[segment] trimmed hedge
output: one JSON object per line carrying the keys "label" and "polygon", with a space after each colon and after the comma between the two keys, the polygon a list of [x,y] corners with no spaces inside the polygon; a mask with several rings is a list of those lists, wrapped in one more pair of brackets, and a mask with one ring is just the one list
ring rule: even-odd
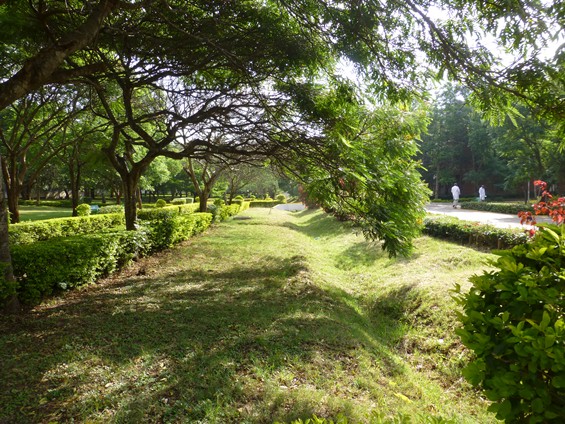
{"label": "trimmed hedge", "polygon": [[437,216],[424,218],[424,224],[423,233],[431,236],[464,244],[474,245],[492,249],[506,249],[518,245],[523,244],[528,241],[528,237],[524,231],[519,229],[503,229],[488,225],[467,221],[463,221],[453,217]]}
{"label": "trimmed hedge", "polygon": [[145,224],[149,230],[151,242],[151,250],[156,251],[171,247],[178,243],[186,240],[196,234],[203,232],[212,223],[213,217],[211,213],[194,213],[189,215],[171,215],[158,220],[150,221]]}
{"label": "trimmed hedge", "polygon": [[235,215],[249,208],[249,202],[239,201],[235,201],[230,205],[220,205],[222,206],[215,205],[208,205],[208,212],[212,213],[214,222],[225,221],[230,217]]}
{"label": "trimmed hedge", "polygon": [[46,240],[57,237],[64,237],[85,234],[95,233],[124,225],[125,219],[123,213],[118,213],[114,214],[99,214],[88,216],[52,219],[41,221],[27,222],[10,225],[9,230],[9,237],[11,246],[22,244],[27,244]]}
{"label": "trimmed hedge", "polygon": [[173,205],[167,206],[160,208],[155,208],[145,209],[138,210],[137,215],[138,219],[143,220],[155,220],[162,219],[176,215],[191,214],[195,212],[199,209],[199,204],[185,204],[183,205]]}
{"label": "trimmed hedge", "polygon": [[[208,213],[196,213],[189,215],[178,215],[159,220],[147,222],[137,231],[117,231],[105,233],[53,238],[35,243],[12,246],[12,260],[18,285],[16,291],[21,302],[28,304],[36,303],[46,296],[56,292],[92,282],[121,268],[132,260],[172,246],[197,234],[209,227],[212,221],[212,215]],[[0,301],[14,293],[13,288],[0,283]]]}
{"label": "trimmed hedge", "polygon": [[12,261],[16,278],[18,282],[17,292],[20,302],[29,304],[38,302],[41,298],[58,290],[62,290],[93,282],[98,278],[109,274],[130,261],[148,251],[149,243],[146,233],[138,232],[121,231],[112,233],[55,238],[31,244],[12,246]]}
{"label": "trimmed hedge", "polygon": [[250,203],[249,207],[252,208],[270,208],[282,203],[286,203],[278,200],[253,200],[248,203]]}
{"label": "trimmed hedge", "polygon": [[466,209],[478,210],[499,213],[509,214],[516,215],[522,211],[527,211],[534,212],[532,205],[527,205],[523,203],[506,203],[484,202],[460,202],[461,208]]}

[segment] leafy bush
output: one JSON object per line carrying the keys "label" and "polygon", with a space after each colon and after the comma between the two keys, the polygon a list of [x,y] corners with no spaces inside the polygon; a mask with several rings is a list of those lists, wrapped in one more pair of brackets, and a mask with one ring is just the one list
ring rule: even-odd
{"label": "leafy bush", "polygon": [[14,272],[18,281],[18,298],[24,303],[36,303],[43,297],[59,290],[63,290],[95,281],[99,277],[109,274],[135,257],[143,254],[148,250],[149,240],[143,232],[120,231],[112,233],[56,238],[50,240],[24,245],[17,245],[12,247],[12,257]]}
{"label": "leafy bush", "polygon": [[171,200],[171,204],[176,205],[182,205],[187,203],[187,199],[185,198],[176,198]]}
{"label": "leafy bush", "polygon": [[175,215],[191,214],[198,210],[199,205],[195,204],[187,204],[185,205],[173,205],[160,208],[146,209],[145,208],[138,211],[137,216],[141,220],[154,220],[161,219]]}
{"label": "leafy bush", "polygon": [[234,200],[241,200],[241,201],[245,200],[243,196],[242,195],[238,195],[234,197]]}
{"label": "leafy bush", "polygon": [[287,203],[287,199],[285,195],[284,194],[280,194],[276,196],[276,200],[282,204]]}
{"label": "leafy bush", "polygon": [[63,218],[52,219],[43,221],[27,222],[10,225],[9,230],[10,245],[33,243],[39,241],[44,241],[52,238],[94,233],[110,229],[124,225],[125,221],[123,213],[117,214],[99,214],[91,216]]}
{"label": "leafy bush", "polygon": [[531,205],[526,205],[523,203],[504,203],[484,202],[480,202],[474,201],[472,202],[460,202],[461,207],[465,209],[469,209],[485,211],[508,214],[516,215],[520,212],[526,210],[534,211]]}
{"label": "leafy bush", "polygon": [[81,203],[83,204],[79,204],[75,209],[77,213],[78,216],[87,216],[91,214],[91,209],[90,205],[86,203]]}
{"label": "leafy bush", "polygon": [[453,217],[433,216],[424,219],[424,224],[423,233],[435,237],[452,241],[463,244],[469,244],[492,249],[498,249],[509,248],[527,242],[528,237],[523,230],[517,229],[503,229],[488,225],[467,221],[463,221]]}
{"label": "leafy bush", "polygon": [[155,207],[158,208],[162,208],[166,206],[167,206],[167,202],[163,199],[158,199],[155,203]]}
{"label": "leafy bush", "polygon": [[201,232],[210,226],[212,219],[212,214],[208,213],[194,213],[189,215],[177,215],[172,214],[161,219],[150,221],[143,225],[149,230],[151,245],[151,249],[156,251],[171,247],[180,242],[186,240],[192,236]]}
{"label": "leafy bush", "polygon": [[464,344],[474,352],[476,357],[464,371],[465,376],[473,385],[482,387],[487,397],[494,402],[490,408],[498,418],[510,422],[561,422],[565,414],[565,293],[565,238],[563,230],[553,225],[549,225],[537,234],[531,243],[515,246],[511,251],[499,252],[500,258],[492,264],[499,268],[471,278],[473,285],[469,292],[464,294],[457,288],[457,300],[464,309],[459,318],[463,326],[458,332]]}
{"label": "leafy bush", "polygon": [[121,205],[107,205],[105,206],[101,206],[98,212],[100,214],[101,214],[122,213],[123,215],[124,211],[124,207]]}
{"label": "leafy bush", "polygon": [[259,207],[268,208],[275,206],[281,203],[280,201],[274,200],[252,200],[250,203],[250,207],[253,208]]}

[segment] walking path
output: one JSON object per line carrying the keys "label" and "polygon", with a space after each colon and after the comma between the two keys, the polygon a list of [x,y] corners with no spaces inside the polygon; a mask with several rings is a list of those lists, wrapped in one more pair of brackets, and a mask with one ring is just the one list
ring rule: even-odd
{"label": "walking path", "polygon": [[[430,213],[451,216],[467,221],[479,222],[483,224],[489,224],[499,228],[520,228],[527,229],[529,226],[520,225],[520,219],[515,215],[473,210],[461,209],[457,209],[453,208],[451,203],[431,203],[426,206],[426,210]],[[277,204],[274,208],[289,211],[300,211],[306,209],[302,203]],[[552,222],[548,217],[537,217],[537,222]]]}
{"label": "walking path", "polygon": [[[462,220],[477,222],[484,224],[489,224],[501,228],[522,228],[526,229],[530,226],[521,225],[520,220],[517,215],[462,209],[457,209],[453,208],[451,203],[430,203],[425,209],[430,213],[452,216]],[[551,222],[550,218],[543,216],[541,216],[536,218],[538,222]]]}

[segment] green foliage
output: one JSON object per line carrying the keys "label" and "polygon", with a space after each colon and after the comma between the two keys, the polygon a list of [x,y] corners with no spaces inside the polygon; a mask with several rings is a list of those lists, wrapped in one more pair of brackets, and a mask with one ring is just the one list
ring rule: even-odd
{"label": "green foliage", "polygon": [[491,249],[498,249],[509,248],[527,242],[528,238],[524,231],[517,229],[503,229],[488,225],[481,224],[474,222],[463,221],[453,217],[435,216],[424,218],[424,224],[423,233],[431,236],[464,244],[468,244]]}
{"label": "green foliage", "polygon": [[166,206],[167,206],[167,202],[163,199],[158,199],[155,203],[155,207],[158,208],[162,208]]}
{"label": "green foliage", "polygon": [[24,303],[36,303],[43,297],[59,290],[69,289],[76,286],[92,282],[101,276],[109,274],[135,257],[144,254],[148,249],[148,240],[143,232],[130,232],[123,231],[119,232],[93,235],[84,235],[52,239],[31,244],[12,246],[12,257],[14,272],[18,281],[18,298]]}
{"label": "green foliage", "polygon": [[465,209],[470,209],[477,210],[516,215],[520,212],[527,210],[533,211],[532,207],[524,204],[525,203],[506,203],[484,202],[460,202],[461,207]]}
{"label": "green foliage", "polygon": [[183,205],[187,203],[187,199],[185,198],[176,198],[171,200],[171,204],[176,205]]}
{"label": "green foliage", "polygon": [[37,241],[44,241],[56,237],[62,237],[83,234],[91,234],[124,225],[124,213],[115,214],[99,214],[91,216],[52,219],[43,221],[27,222],[10,225],[9,230],[10,245],[35,243]]}
{"label": "green foliage", "polygon": [[510,422],[561,422],[565,414],[565,299],[563,295],[565,291],[565,238],[563,230],[553,225],[548,225],[534,237],[532,242],[514,247],[511,251],[500,252],[500,258],[492,264],[498,269],[471,278],[473,286],[468,293],[462,293],[458,287],[456,299],[464,309],[459,318],[463,326],[458,332],[464,344],[475,353],[476,357],[467,367],[464,374],[473,385],[481,387],[489,399],[494,402],[490,408],[498,418]]}
{"label": "green foliage", "polygon": [[[40,206],[41,206],[63,207],[67,208],[72,207],[72,201],[70,200],[40,200],[39,205]],[[19,203],[20,205],[35,206],[37,205],[37,201],[35,200],[20,200]]]}
{"label": "green foliage", "polygon": [[0,307],[5,300],[16,294],[17,285],[17,281],[8,281],[4,278],[4,274],[6,267],[10,266],[10,264],[0,263]]}
{"label": "green foliage", "polygon": [[98,214],[108,214],[119,213],[123,214],[124,212],[124,207],[121,205],[109,205],[105,206],[101,206],[98,212]]}
{"label": "green foliage", "polygon": [[159,219],[151,221],[144,225],[149,229],[152,249],[156,251],[171,247],[180,242],[186,240],[192,236],[201,232],[210,226],[213,216],[209,213],[195,213],[188,215],[171,214],[167,216],[163,216]]}
{"label": "green foliage", "polygon": [[[413,239],[419,235],[429,195],[428,189],[421,180],[419,163],[414,158],[418,151],[417,140],[427,121],[425,107],[415,108],[384,106],[369,111],[359,99],[349,98],[343,93],[351,93],[351,87],[345,86],[330,92],[321,93],[314,111],[318,113],[326,113],[340,121],[339,125],[327,128],[328,143],[317,154],[337,162],[334,167],[326,165],[314,169],[310,167],[304,175],[304,189],[310,201],[320,206],[340,219],[352,219],[368,239],[382,241],[382,248],[392,256],[399,255],[408,256],[413,247]],[[298,163],[303,159],[298,156],[293,159]]]}
{"label": "green foliage", "polygon": [[173,205],[160,208],[155,208],[143,209],[138,211],[137,216],[140,220],[154,220],[163,218],[179,214],[181,215],[194,213],[199,208],[199,204],[187,204],[185,205]]}
{"label": "green foliage", "polygon": [[287,199],[285,195],[284,194],[280,194],[276,196],[276,201],[277,201],[284,204],[285,203],[287,202]]}
{"label": "green foliage", "polygon": [[279,204],[281,204],[281,202],[277,200],[251,200],[249,203],[249,207],[252,208],[270,208]]}
{"label": "green foliage", "polygon": [[91,214],[91,209],[90,205],[86,203],[81,203],[83,204],[79,204],[76,208],[76,211],[78,216],[87,216]]}

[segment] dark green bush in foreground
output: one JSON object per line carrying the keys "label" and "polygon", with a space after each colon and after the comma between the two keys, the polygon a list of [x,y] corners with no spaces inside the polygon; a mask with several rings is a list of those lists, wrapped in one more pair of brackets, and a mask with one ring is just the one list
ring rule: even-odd
{"label": "dark green bush in foreground", "polygon": [[[68,237],[59,237],[33,243],[16,245],[12,246],[12,257],[14,269],[18,284],[16,290],[19,299],[24,303],[36,303],[43,297],[58,291],[89,283],[122,267],[135,258],[169,247],[205,230],[212,222],[212,215],[208,213],[197,213],[188,215],[173,215],[161,220],[144,223],[138,231],[116,231],[107,233],[79,235]],[[0,282],[0,303],[14,292],[14,288],[4,282]]]}
{"label": "dark green bush in foreground", "polygon": [[18,281],[17,293],[20,300],[24,303],[34,303],[57,290],[63,290],[95,281],[99,277],[107,275],[127,263],[135,257],[141,256],[148,251],[150,243],[145,232],[131,232],[123,231],[96,235],[84,235],[56,238],[31,244],[12,246],[12,260],[15,274]]}
{"label": "dark green bush in foreground", "polygon": [[509,251],[499,252],[500,257],[494,264],[497,269],[472,278],[473,288],[463,295],[457,287],[457,299],[464,311],[460,316],[463,327],[458,331],[463,343],[475,353],[476,357],[464,371],[466,377],[473,385],[481,387],[489,399],[494,402],[490,408],[501,419],[511,422],[543,423],[548,422],[562,422],[565,414],[565,238],[562,230],[553,225],[538,233],[532,242],[517,246]]}
{"label": "dark green bush in foreground", "polygon": [[453,217],[439,216],[432,216],[425,218],[424,223],[423,233],[431,236],[456,242],[463,244],[473,245],[491,249],[498,249],[509,248],[527,242],[528,237],[522,229],[503,229],[488,225],[467,221],[463,221]]}

